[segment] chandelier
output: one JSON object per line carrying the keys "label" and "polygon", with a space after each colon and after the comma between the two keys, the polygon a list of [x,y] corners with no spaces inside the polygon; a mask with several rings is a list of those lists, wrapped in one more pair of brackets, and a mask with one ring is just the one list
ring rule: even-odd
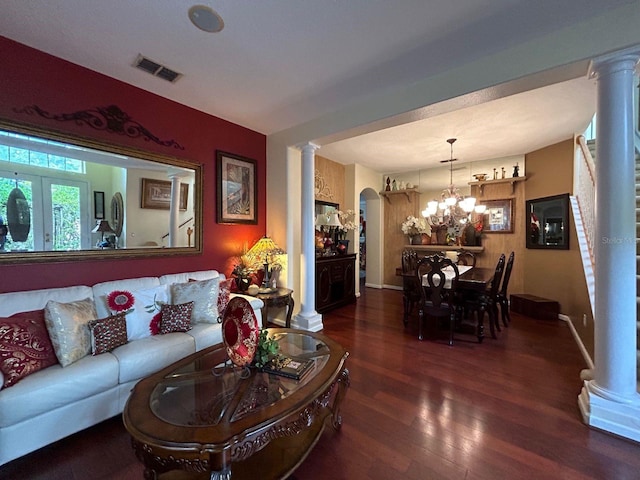
{"label": "chandelier", "polygon": [[434,200],[428,202],[426,208],[422,213],[424,217],[436,217],[434,220],[441,224],[447,224],[452,227],[470,221],[470,214],[474,211],[479,214],[483,214],[487,207],[483,205],[476,205],[476,198],[471,196],[464,197],[455,186],[453,182],[453,162],[457,161],[453,156],[453,145],[457,139],[455,138],[450,138],[446,140],[450,145],[450,159],[442,161],[442,163],[449,163],[450,169],[450,181],[448,187],[442,191],[440,201]]}

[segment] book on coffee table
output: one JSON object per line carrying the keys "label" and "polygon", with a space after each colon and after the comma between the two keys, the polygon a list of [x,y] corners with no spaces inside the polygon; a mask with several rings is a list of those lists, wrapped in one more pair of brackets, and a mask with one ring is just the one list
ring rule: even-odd
{"label": "book on coffee table", "polygon": [[270,364],[264,367],[264,371],[270,374],[278,375],[297,380],[299,380],[309,371],[314,364],[314,359],[297,359],[293,357],[285,359],[283,367],[275,367]]}

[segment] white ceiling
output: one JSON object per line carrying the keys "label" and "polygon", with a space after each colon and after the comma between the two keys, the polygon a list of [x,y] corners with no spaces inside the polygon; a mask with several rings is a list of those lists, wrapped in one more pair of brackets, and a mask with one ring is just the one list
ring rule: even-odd
{"label": "white ceiling", "polygon": [[[399,0],[391,1],[369,0],[197,0],[214,8],[225,21],[223,32],[212,34],[196,30],[186,15],[195,0],[2,0],[1,35],[210,114],[267,134],[289,129],[401,85],[409,85],[454,66],[547,34],[635,0],[462,0]],[[360,163],[382,172],[413,170],[449,157],[448,137],[458,137],[454,152],[463,162],[519,154],[565,139],[586,126],[595,108],[593,83],[584,78],[360,137],[324,145],[319,154],[343,163]],[[139,53],[185,75],[173,85],[131,66]]]}

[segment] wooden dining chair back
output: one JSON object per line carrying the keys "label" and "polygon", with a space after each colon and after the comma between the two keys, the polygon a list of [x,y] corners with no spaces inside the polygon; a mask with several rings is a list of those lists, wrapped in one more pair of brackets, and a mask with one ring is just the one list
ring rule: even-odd
{"label": "wooden dining chair back", "polygon": [[496,331],[501,331],[500,325],[497,319],[498,317],[498,311],[497,307],[498,301],[497,297],[505,266],[505,255],[501,254],[497,263],[493,279],[482,301],[482,309],[488,313],[489,317],[489,322],[491,334],[493,338],[497,338]]}
{"label": "wooden dining chair back", "polygon": [[476,267],[476,258],[473,253],[463,249],[462,249],[457,252],[457,265],[461,265]]}
{"label": "wooden dining chair back", "polygon": [[500,306],[501,316],[504,327],[507,327],[511,320],[509,312],[508,296],[507,291],[512,269],[513,267],[515,253],[512,251],[509,256],[504,271],[504,275],[500,289],[497,295],[497,302]]}
{"label": "wooden dining chair back", "polygon": [[404,325],[407,326],[409,317],[413,311],[413,307],[421,300],[420,285],[417,281],[415,274],[418,261],[418,256],[415,250],[406,249],[402,251],[401,259],[403,290],[403,305],[404,309],[403,320]]}
{"label": "wooden dining chair back", "polygon": [[[454,302],[459,273],[457,266],[451,259],[438,255],[424,257],[418,261],[416,272],[416,281],[420,284],[421,299],[419,311],[419,340],[423,339],[423,327],[426,316],[435,318],[436,324],[436,331],[442,318],[447,318],[449,323],[449,345],[453,345],[453,337],[455,322],[456,307]],[[447,276],[443,270],[449,267],[452,271],[450,284],[447,284]]]}

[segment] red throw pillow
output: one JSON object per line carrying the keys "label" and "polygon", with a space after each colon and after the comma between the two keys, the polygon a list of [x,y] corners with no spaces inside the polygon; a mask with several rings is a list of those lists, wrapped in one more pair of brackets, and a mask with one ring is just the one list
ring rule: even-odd
{"label": "red throw pillow", "polygon": [[98,355],[104,353],[109,352],[117,347],[127,343],[127,334],[125,312],[121,312],[103,319],[91,320],[88,325],[91,333],[91,339],[92,355]]}
{"label": "red throw pillow", "polygon": [[174,332],[185,332],[191,329],[191,318],[194,301],[176,305],[165,304],[161,306],[161,310],[160,333],[163,334]]}
{"label": "red throw pillow", "polygon": [[44,320],[44,310],[33,311],[17,313],[7,318],[0,318],[0,368],[4,377],[4,387],[11,386],[30,374],[58,363]]}
{"label": "red throw pillow", "polygon": [[230,299],[230,295],[232,287],[235,283],[233,278],[229,278],[219,282],[218,308],[219,316],[219,321],[221,321]]}

